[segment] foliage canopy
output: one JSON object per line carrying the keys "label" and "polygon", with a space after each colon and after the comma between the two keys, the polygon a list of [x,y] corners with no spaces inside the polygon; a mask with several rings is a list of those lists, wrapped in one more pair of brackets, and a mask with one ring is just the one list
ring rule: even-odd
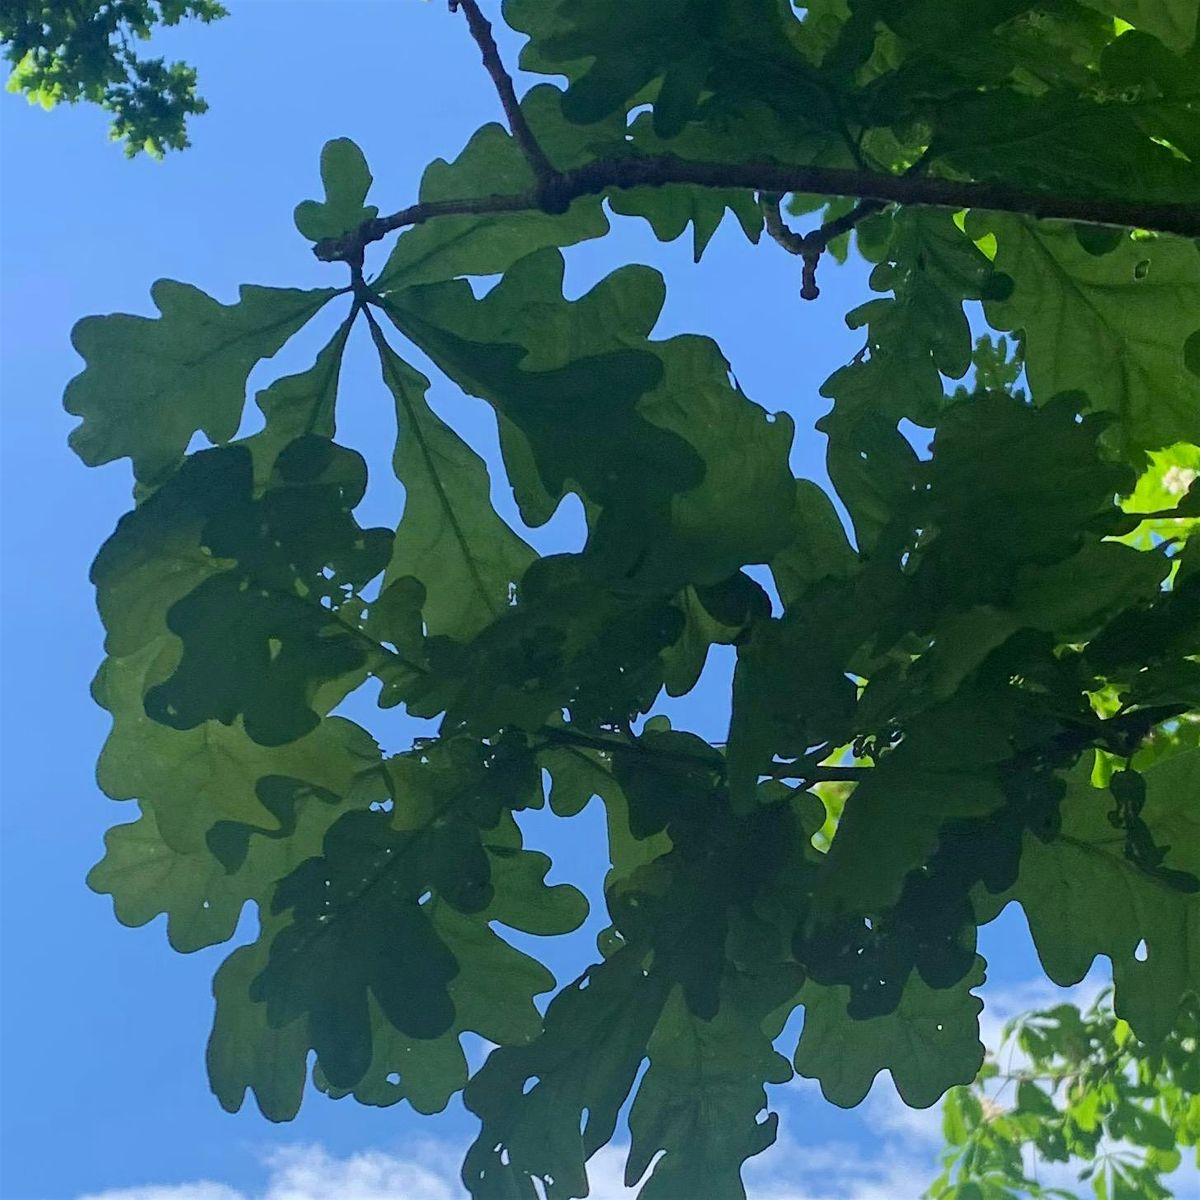
{"label": "foliage canopy", "polygon": [[[526,69],[561,79],[517,98],[475,0],[459,2],[507,116],[426,171],[417,205],[380,218],[363,153],[343,138],[321,152],[324,197],[299,204],[295,224],[323,259],[349,266],[348,286],[309,290],[247,285],[229,306],[177,281],[154,286],[158,317],[91,316],[73,334],[86,366],[66,391],[75,449],[89,465],[130,459],[137,498],[92,569],[108,640],[94,695],[114,718],[98,774],[109,796],[139,801],[141,817],[113,829],[90,880],[129,925],[166,913],[170,943],[183,952],[229,939],[247,901],[257,904],[261,931],[219,969],[208,1067],[219,1101],[285,1121],[299,1109],[311,1050],[318,1089],[436,1112],[459,1090],[482,1126],[462,1173],[474,1200],[584,1197],[586,1159],[611,1138],[630,1091],[628,1180],[645,1200],[738,1200],[741,1164],[775,1139],[765,1088],[800,1072],[848,1107],[886,1070],[907,1103],[924,1107],[980,1073],[978,926],[1020,903],[1050,979],[1076,983],[1099,954],[1111,959],[1122,1038],[1150,1048],[1179,1038],[1200,990],[1200,544],[1200,150],[1200,48],[1195,0],[994,1],[949,7],[938,0],[662,0],[506,0]],[[665,283],[653,269],[626,265],[575,301],[562,294],[563,249],[606,234],[612,213],[645,220],[663,241],[690,233],[698,259],[722,220],[795,251],[802,296],[816,297],[818,261],[856,249],[872,263],[872,297],[846,317],[865,344],[823,387],[829,474],[853,531],[848,537],[830,495],[790,471],[791,421],[746,397],[717,345],[702,336],[653,337]],[[608,811],[608,919],[595,963],[537,1008],[556,981],[502,931],[553,936],[579,927],[587,905],[575,887],[546,883],[549,858],[525,847],[515,814],[546,805],[567,820],[597,796]],[[336,441],[339,366],[352,326],[367,325],[396,414],[395,471],[406,497],[395,528],[363,528],[354,513],[368,485],[363,457]],[[540,557],[492,508],[488,467],[425,399],[429,382],[404,356],[409,345],[497,414],[507,483],[531,529],[575,494],[588,514],[579,551]],[[688,693],[714,644],[737,647],[727,742],[715,746],[647,715],[661,692]],[[345,314],[312,366],[259,392],[262,430],[239,438],[249,371],[332,306]],[[369,685],[383,706],[441,720],[438,736],[388,756],[338,706]],[[797,1005],[806,1023],[788,1061],[775,1044]],[[497,1044],[469,1079],[462,1034]],[[947,1175],[939,1196],[1004,1195]],[[967,304],[1008,339],[973,342]],[[811,234],[790,230],[783,210],[822,213]],[[385,263],[368,273],[367,248],[399,230]],[[500,283],[478,296],[468,278],[498,275]],[[983,1137],[964,1115],[956,1145]]]}
{"label": "foliage canopy", "polygon": [[134,157],[140,150],[160,159],[168,149],[184,149],[188,144],[186,120],[207,110],[207,105],[196,93],[196,71],[185,63],[139,56],[132,42],[149,40],[156,25],[172,26],[189,17],[208,23],[227,14],[216,0],[78,0],[69,4],[32,0],[0,0],[0,40],[12,69],[6,87],[49,110],[60,102],[91,101],[112,113],[111,139],[123,142],[127,156]]}

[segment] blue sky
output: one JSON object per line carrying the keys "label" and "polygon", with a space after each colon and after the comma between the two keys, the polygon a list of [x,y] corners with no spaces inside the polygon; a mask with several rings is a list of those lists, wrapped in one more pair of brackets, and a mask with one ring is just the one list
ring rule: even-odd
{"label": "blue sky", "polygon": [[[461,1107],[429,1120],[402,1109],[370,1110],[312,1095],[292,1126],[271,1126],[252,1109],[225,1115],[208,1093],[202,1057],[210,1016],[209,982],[226,946],[184,958],[169,951],[161,922],[127,931],[83,884],[107,826],[137,815],[100,795],[92,771],[108,722],[87,695],[102,641],[86,571],[96,549],[129,503],[130,476],[125,462],[89,471],[68,451],[60,392],[81,364],[68,343],[71,325],[83,315],[116,311],[152,314],[148,287],[160,276],[187,281],[228,302],[241,282],[304,286],[343,282],[341,269],[318,264],[290,222],[295,203],[318,194],[317,155],[328,137],[350,136],[364,148],[376,179],[371,199],[387,212],[412,201],[425,163],[458,150],[499,109],[461,19],[421,0],[260,0],[232,4],[228,21],[159,35],[160,52],[196,64],[212,111],[193,124],[193,148],[164,162],[128,161],[106,139],[104,114],[85,108],[45,113],[0,96],[4,165],[0,244],[4,338],[0,489],[3,698],[3,1159],[0,1200],[311,1200],[337,1192],[343,1200],[449,1200],[460,1196],[453,1162],[474,1128]],[[811,426],[826,408],[817,386],[860,347],[841,318],[868,294],[862,266],[823,264],[820,302],[800,303],[798,262],[768,242],[756,248],[725,226],[700,266],[692,266],[689,239],[662,247],[642,224],[620,218],[616,236],[568,253],[568,289],[576,294],[624,261],[647,262],[665,271],[670,292],[659,335],[692,330],[716,336],[750,397],[797,418],[797,472],[823,480],[823,441]],[[754,1200],[860,1200],[917,1195],[936,1147],[936,1116],[906,1113],[884,1079],[857,1114],[832,1109],[808,1084],[777,1090],[786,1139],[755,1168]],[[378,490],[362,512],[364,523],[395,523],[401,494],[389,477],[390,405],[359,339],[345,375],[342,438],[366,452]],[[987,993],[1003,1008],[1046,997],[1027,988],[1038,972],[1020,920],[1009,913],[985,936],[992,967]],[[590,811],[559,830],[535,820],[529,836],[556,854],[559,877],[599,878],[593,847],[599,819]],[[717,660],[699,693],[672,713],[705,736],[722,736],[729,662]],[[442,384],[433,394],[438,407],[494,463],[496,437],[481,406]],[[309,362],[322,333],[319,325],[251,378],[252,389]],[[624,1196],[612,1154],[597,1163],[594,1187],[601,1200]],[[558,547],[574,528],[570,511],[533,536],[542,548]],[[549,952],[561,975],[587,953],[586,936]],[[389,749],[401,749],[410,732],[386,715],[371,722]],[[498,489],[496,502],[513,518],[511,501]]]}

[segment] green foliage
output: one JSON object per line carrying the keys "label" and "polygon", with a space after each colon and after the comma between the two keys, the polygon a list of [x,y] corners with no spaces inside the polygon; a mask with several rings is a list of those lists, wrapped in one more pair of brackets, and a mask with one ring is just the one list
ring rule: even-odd
{"label": "green foliage", "polygon": [[[1042,962],[1049,976],[1062,985],[1079,981],[1098,952],[1112,960],[1116,1011],[1139,1033],[1154,1041],[1168,1034],[1178,1011],[1180,996],[1200,990],[1194,931],[1200,916],[1200,860],[1195,797],[1200,778],[1200,754],[1189,750],[1149,767],[1143,774],[1114,773],[1103,791],[1084,779],[1071,782],[1060,806],[1061,830],[1054,840],[1027,844],[1012,894],[1023,906]],[[1131,813],[1121,784],[1136,784]],[[1007,899],[998,897],[981,903],[982,914]]]}
{"label": "green foliage", "polygon": [[847,999],[839,988],[823,988],[811,981],[800,995],[805,1009],[805,1027],[794,1057],[798,1074],[818,1079],[827,1099],[844,1107],[853,1107],[865,1097],[878,1071],[887,1068],[903,1101],[915,1107],[927,1107],[941,1097],[959,1076],[965,1081],[973,1081],[981,1063],[983,1050],[978,1033],[978,1015],[984,1004],[970,992],[983,983],[983,959],[976,959],[977,967],[951,989],[933,989],[919,978],[911,979],[894,1013],[855,1022],[847,1017]]}
{"label": "green foliage", "polygon": [[206,112],[207,104],[196,93],[196,71],[184,63],[139,57],[129,39],[148,40],[155,25],[172,26],[189,17],[208,23],[228,14],[216,0],[86,0],[68,5],[31,0],[7,0],[0,8],[0,40],[6,60],[13,65],[6,88],[49,110],[59,103],[93,102],[112,114],[111,139],[123,142],[126,155],[132,157],[142,150],[159,159],[169,150],[188,147],[186,118]]}
{"label": "green foliage", "polygon": [[728,364],[712,341],[688,335],[657,343],[648,339],[665,297],[665,281],[648,268],[629,267],[612,274],[576,303],[562,299],[562,255],[549,250],[523,258],[482,301],[476,302],[464,281],[384,292],[385,309],[399,328],[466,392],[488,400],[499,414],[507,468],[523,518],[535,527],[548,519],[567,490],[576,491],[589,509],[589,558],[601,573],[625,576],[632,588],[670,592],[686,583],[717,584],[746,562],[766,562],[786,538],[774,515],[790,508],[794,483],[786,462],[793,426],[785,415],[772,422],[728,380]]}
{"label": "green foliage", "polygon": [[[628,1180],[648,1200],[744,1200],[740,1167],[776,1138],[767,1087],[810,1075],[835,1104],[856,1105],[884,1070],[908,1103],[925,1107],[980,1072],[978,928],[1013,900],[1023,906],[1049,977],[1072,984],[1100,954],[1112,960],[1121,1041],[1148,1064],[1167,1062],[1199,994],[1200,767],[1200,491],[1200,260],[1195,243],[1167,235],[911,205],[858,214],[853,245],[872,262],[872,299],[848,315],[864,348],[822,386],[833,496],[789,468],[794,425],[745,396],[718,346],[702,336],[654,337],[666,284],[651,268],[623,265],[575,300],[563,294],[564,249],[608,233],[609,213],[645,219],[660,239],[691,231],[697,258],[728,211],[751,244],[762,231],[762,195],[727,185],[602,186],[562,204],[517,126],[484,126],[457,158],[426,170],[420,208],[373,277],[358,252],[393,222],[367,202],[372,173],[353,142],[331,141],[320,156],[324,200],[299,204],[295,224],[324,257],[344,243],[350,286],[306,291],[249,286],[228,306],[178,282],[154,286],[161,317],[88,317],[74,333],[86,366],[65,397],[84,461],[132,460],[137,499],[93,566],[108,653],[94,691],[114,719],[98,776],[109,796],[140,801],[141,818],[113,830],[91,880],[130,925],[166,913],[171,944],[184,951],[230,939],[246,902],[258,906],[258,936],[219,968],[208,1071],[221,1105],[237,1110],[249,1089],[271,1120],[295,1116],[308,1077],[328,1095],[437,1112],[458,1092],[482,1125],[463,1172],[475,1200],[584,1197],[587,1159],[611,1139],[630,1100]],[[555,172],[585,171],[599,159],[837,167],[993,182],[1075,200],[1196,201],[1195,4],[1066,5],[814,4],[801,16],[783,0],[687,0],[651,5],[509,0],[506,17],[529,36],[523,62],[568,83],[531,88],[519,109]],[[947,1111],[953,1166],[937,1196],[1016,1195],[1020,1139],[1092,1155],[1099,1126],[1159,1156],[1098,1174],[1114,1197],[1169,1165],[1182,1120],[1120,1090],[1076,1097],[1066,1133],[1055,1096],[1026,1083],[1010,1126],[982,1120],[979,1097],[956,1091]],[[609,836],[601,957],[563,988],[502,931],[552,936],[577,928],[587,906],[522,839],[515,814],[546,804],[565,820],[599,797]],[[365,323],[396,415],[395,472],[405,496],[393,529],[365,529],[354,514],[369,485],[359,453],[335,442],[340,364],[357,323]],[[572,494],[588,525],[579,550],[540,557],[494,509],[488,468],[428,399],[408,346],[496,415],[504,476],[525,527],[543,526]],[[659,696],[692,690],[714,644],[737,647],[727,743],[714,746],[653,716]],[[340,297],[348,310],[311,367],[261,390],[262,430],[238,439],[249,372]],[[337,706],[369,686],[383,707],[439,720],[438,734],[388,758]],[[845,197],[795,196],[791,212],[851,213]],[[496,1046],[472,1076],[461,1045],[478,1034]],[[798,1047],[776,1047],[795,1009],[806,1011]],[[972,338],[981,317],[1013,339]],[[502,276],[478,295],[468,276]]]}
{"label": "green foliage", "polygon": [[[987,303],[988,322],[998,329],[1023,328],[1026,373],[1033,391],[1047,394],[1078,389],[1088,394],[1090,408],[1120,413],[1119,433],[1133,462],[1137,452],[1200,439],[1200,374],[1189,368],[1183,349],[1200,328],[1200,258],[1195,245],[1181,240],[1137,241],[1125,238],[1100,256],[1089,252],[1070,228],[1015,218],[990,218],[972,223],[971,232],[982,236],[985,227],[995,239],[994,267],[1019,283],[1007,299]],[[1172,381],[1164,398],[1156,380]]]}
{"label": "green foliage", "polygon": [[1077,1200],[1078,1191],[1039,1182],[1037,1163],[1059,1164],[1059,1178],[1076,1178],[1096,1200],[1171,1200],[1170,1175],[1200,1144],[1200,1059],[1196,1055],[1200,1024],[1195,997],[1182,1009],[1168,1035],[1151,1043],[1140,1040],[1114,1012],[1107,991],[1084,1011],[1069,1003],[1023,1016],[1005,1027],[1004,1041],[972,1087],[952,1090],[942,1109],[945,1138],[944,1170],[926,1194],[927,1200],[952,1200],[973,1194],[1012,1200],[1023,1197]]}
{"label": "green foliage", "polygon": [[236,305],[223,305],[189,285],[163,279],[154,285],[153,298],[162,316],[156,320],[123,314],[88,318],[75,325],[72,343],[91,369],[73,380],[63,404],[83,421],[72,434],[71,445],[85,462],[92,466],[129,456],[138,479],[149,483],[176,463],[197,430],[218,445],[234,436],[241,421],[248,374],[260,360],[270,357],[336,293],[330,288],[306,291],[245,286]]}

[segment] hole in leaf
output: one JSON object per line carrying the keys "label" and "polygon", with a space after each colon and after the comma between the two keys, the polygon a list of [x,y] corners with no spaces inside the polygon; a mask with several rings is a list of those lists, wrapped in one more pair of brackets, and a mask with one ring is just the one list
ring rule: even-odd
{"label": "hole in leaf", "polygon": [[401,1075],[397,1072],[391,1072],[386,1077],[386,1082],[393,1086],[398,1086],[401,1081]]}
{"label": "hole in leaf", "polygon": [[1134,953],[1135,959],[1140,962],[1145,962],[1148,958],[1148,948],[1145,939],[1142,939],[1135,948]]}

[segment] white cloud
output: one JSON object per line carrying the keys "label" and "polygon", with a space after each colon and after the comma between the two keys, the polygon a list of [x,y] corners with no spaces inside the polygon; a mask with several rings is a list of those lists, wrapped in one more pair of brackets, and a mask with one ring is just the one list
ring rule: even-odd
{"label": "white cloud", "polygon": [[402,1158],[376,1151],[359,1153],[343,1159],[329,1155],[322,1147],[298,1145],[271,1152],[265,1158],[269,1176],[264,1191],[249,1193],[208,1181],[176,1185],[154,1185],[110,1190],[85,1196],[79,1200],[326,1200],[334,1195],[340,1200],[462,1200],[462,1189],[445,1148],[435,1142],[418,1146],[411,1157]]}
{"label": "white cloud", "polygon": [[[371,1151],[339,1159],[318,1146],[296,1146],[274,1152],[265,1159],[269,1174],[264,1191],[246,1192],[208,1181],[174,1185],[151,1185],[92,1193],[78,1200],[330,1200],[463,1200],[465,1194],[457,1177],[456,1149],[441,1143],[421,1143],[409,1157]],[[748,1200],[914,1200],[923,1193],[933,1173],[927,1165],[928,1154],[917,1156],[891,1140],[881,1142],[871,1157],[865,1156],[862,1146],[845,1142],[806,1146],[783,1139],[770,1154],[747,1165]],[[623,1187],[624,1147],[609,1147],[600,1151],[588,1164],[592,1200],[634,1200],[637,1190]],[[1173,1180],[1179,1200],[1200,1197],[1195,1188],[1200,1175],[1185,1167]],[[1071,1168],[1041,1173],[1043,1183],[1069,1187],[1076,1182]]]}
{"label": "white cloud", "polygon": [[201,1182],[173,1185],[148,1185],[125,1189],[108,1190],[102,1193],[88,1193],[79,1200],[244,1200],[243,1193],[225,1185],[210,1181]]}
{"label": "white cloud", "polygon": [[914,1200],[922,1194],[935,1173],[930,1166],[932,1154],[915,1155],[890,1140],[856,1143],[845,1141],[823,1143],[818,1145],[801,1144],[785,1136],[764,1155],[750,1161],[745,1172],[749,1200]]}
{"label": "white cloud", "polygon": [[[120,1188],[82,1196],[78,1200],[327,1200],[334,1195],[340,1200],[464,1200],[453,1148],[439,1143],[422,1143],[404,1158],[380,1152],[359,1153],[342,1159],[331,1155],[319,1146],[294,1146],[267,1156],[268,1178],[263,1191],[245,1192],[214,1182]],[[747,1171],[749,1200],[890,1200],[921,1195],[930,1173],[903,1162],[863,1159],[861,1149],[848,1144],[805,1147],[786,1142]],[[590,1200],[633,1200],[637,1191],[623,1185],[625,1147],[605,1147],[589,1162]]]}

